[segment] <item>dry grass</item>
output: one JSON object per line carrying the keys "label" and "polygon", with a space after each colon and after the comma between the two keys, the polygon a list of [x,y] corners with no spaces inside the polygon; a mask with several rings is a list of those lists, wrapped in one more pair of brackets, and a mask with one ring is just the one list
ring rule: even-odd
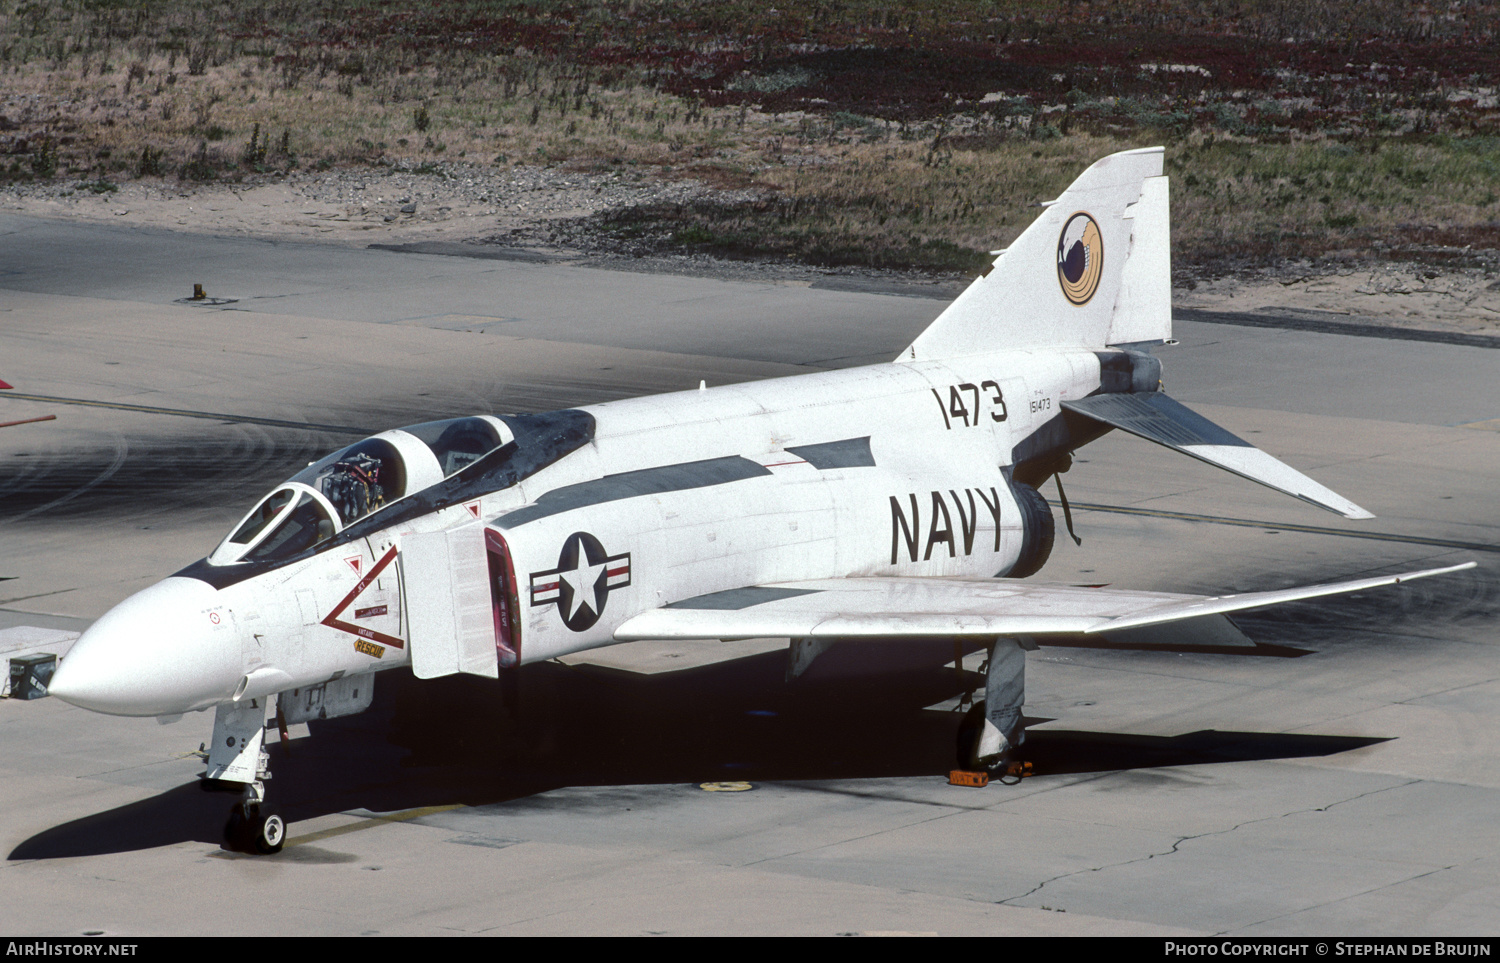
{"label": "dry grass", "polygon": [[412,164],[461,158],[484,163],[553,163],[572,160],[608,163],[645,163],[664,167],[741,150],[757,141],[768,121],[746,109],[706,109],[626,78],[601,86],[582,71],[527,56],[509,58],[498,67],[482,58],[452,57],[442,68],[420,67],[365,82],[335,72],[288,78],[265,58],[242,58],[190,75],[174,71],[170,57],[156,55],[98,74],[34,64],[14,67],[5,78],[4,115],[29,133],[9,140],[11,178],[37,175],[37,159],[49,153],[60,176],[136,176],[178,174],[201,179],[310,166],[379,162]]}
{"label": "dry grass", "polygon": [[735,255],[794,255],[811,261],[970,270],[1032,220],[1031,204],[1051,197],[1087,163],[1112,150],[1165,142],[1174,179],[1174,240],[1180,255],[1277,257],[1369,248],[1383,237],[1496,245],[1500,112],[1496,104],[1494,3],[1469,3],[1440,14],[1394,0],[1355,2],[1132,0],[1114,4],[953,0],[894,7],[875,0],[791,0],[772,7],[747,0],[385,3],[380,0],[335,0],[320,6],[289,0],[254,6],[199,0],[130,5],[112,0],[49,4],[0,0],[0,179],[74,178],[94,190],[128,178],[243,179],[304,167],[453,161],[486,164],[636,165],[758,191],[756,200],[628,212],[602,224],[617,234]]}
{"label": "dry grass", "polygon": [[[730,256],[793,256],[811,263],[974,272],[987,264],[986,251],[1005,247],[1037,216],[1036,203],[1053,198],[1088,164],[1107,153],[1169,140],[1160,130],[1131,138],[1081,133],[1040,142],[1019,139],[982,150],[938,150],[893,140],[848,145],[830,162],[770,167],[758,177],[776,190],[762,200],[723,204],[707,202],[619,214],[603,219],[603,226],[618,236]],[[1290,258],[1395,256],[1451,260],[1465,248],[1500,249],[1500,139],[1371,142],[1358,148],[1332,140],[1274,145],[1196,136],[1168,144],[1175,254],[1189,263],[1231,266]]]}
{"label": "dry grass", "polygon": [[1457,139],[1440,137],[1423,140],[1372,140],[1356,145],[1334,141],[1264,144],[1242,142],[1183,144],[1169,159],[1169,172],[1174,175],[1174,229],[1177,243],[1199,256],[1305,257],[1333,251],[1422,253],[1419,248],[1436,244],[1500,249],[1500,137]]}

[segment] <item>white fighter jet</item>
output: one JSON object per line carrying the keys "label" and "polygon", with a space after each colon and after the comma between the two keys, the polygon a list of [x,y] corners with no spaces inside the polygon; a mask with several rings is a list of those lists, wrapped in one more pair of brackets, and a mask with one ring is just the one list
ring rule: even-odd
{"label": "white fighter jet", "polygon": [[986,698],[975,718],[971,765],[1000,765],[1023,739],[1024,652],[1055,638],[1105,637],[1175,621],[1221,632],[1227,613],[1297,599],[1368,589],[1469,565],[1288,590],[1211,598],[1025,581],[1045,564],[1054,539],[1053,512],[1037,487],[1068,467],[1074,450],[1116,427],[1352,519],[1371,514],[1180,404],[1161,391],[1160,363],[1149,350],[1171,338],[1168,191],[1160,147],[1114,154],[1092,165],[892,363],[533,414],[460,418],[385,431],[314,462],[259,502],[208,557],[124,601],[87,629],[57,670],[50,693],[78,706],[116,715],[168,717],[215,709],[205,780],[241,793],[226,830],[233,846],[270,853],[281,847],[286,825],[265,801],[266,727],[356,712],[370,704],[374,672],[407,666],[422,680],[461,672],[502,679],[529,663],[638,639],[790,638],[790,676],[836,640],[945,638],[989,647]]}

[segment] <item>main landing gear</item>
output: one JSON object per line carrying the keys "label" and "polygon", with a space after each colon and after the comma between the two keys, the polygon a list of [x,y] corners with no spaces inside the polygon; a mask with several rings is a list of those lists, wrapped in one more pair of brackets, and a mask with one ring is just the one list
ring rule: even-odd
{"label": "main landing gear", "polygon": [[970,771],[982,771],[999,778],[1018,777],[1029,771],[1029,765],[1015,758],[1026,737],[1021,711],[1024,700],[1025,651],[1037,647],[1029,638],[1016,639],[998,639],[991,648],[987,666],[985,699],[974,704],[964,716],[958,728],[956,749],[959,768]]}
{"label": "main landing gear", "polygon": [[272,854],[282,850],[286,837],[285,820],[267,805],[265,783],[270,777],[268,753],[264,750],[265,708],[263,700],[255,699],[244,705],[221,703],[216,712],[213,741],[208,751],[208,767],[201,786],[207,791],[238,791],[241,798],[231,808],[224,830],[225,848],[248,853]]}

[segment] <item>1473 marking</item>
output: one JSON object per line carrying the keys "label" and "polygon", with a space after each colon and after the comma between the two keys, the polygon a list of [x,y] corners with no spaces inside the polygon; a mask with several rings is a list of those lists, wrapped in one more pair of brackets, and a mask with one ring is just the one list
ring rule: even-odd
{"label": "1473 marking", "polygon": [[931,389],[943,415],[946,428],[951,431],[957,421],[964,427],[978,427],[982,421],[982,409],[988,407],[991,422],[1004,422],[1008,415],[1003,393],[998,383],[992,380],[986,380],[978,385],[967,383],[949,386],[946,403],[937,388]]}

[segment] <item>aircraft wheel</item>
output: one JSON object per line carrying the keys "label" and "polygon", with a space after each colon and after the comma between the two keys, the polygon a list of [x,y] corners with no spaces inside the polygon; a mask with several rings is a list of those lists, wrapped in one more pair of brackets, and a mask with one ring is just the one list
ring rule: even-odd
{"label": "aircraft wheel", "polygon": [[965,770],[976,770],[983,768],[977,759],[977,752],[985,720],[985,702],[981,700],[975,703],[963,717],[958,727],[956,745],[956,756],[958,767]]}
{"label": "aircraft wheel", "polygon": [[225,847],[231,851],[250,852],[252,825],[245,817],[242,806],[238,804],[232,807],[223,831]]}
{"label": "aircraft wheel", "polygon": [[265,813],[258,816],[253,824],[255,828],[254,849],[261,854],[273,854],[282,850],[286,836],[286,826],[282,817],[275,813]]}
{"label": "aircraft wheel", "polygon": [[1009,749],[1003,753],[978,764],[978,768],[982,769],[988,773],[992,779],[999,778],[1007,774],[1011,762],[1013,751]]}

